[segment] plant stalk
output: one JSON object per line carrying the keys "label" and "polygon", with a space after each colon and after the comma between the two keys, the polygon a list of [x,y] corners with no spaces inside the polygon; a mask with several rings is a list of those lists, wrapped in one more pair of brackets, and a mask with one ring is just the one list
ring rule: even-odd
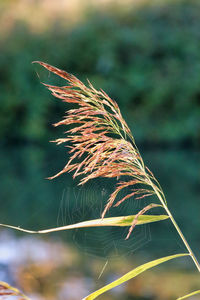
{"label": "plant stalk", "polygon": [[191,257],[199,272],[200,272],[200,265],[192,250],[189,245],[180,228],[179,227],[165,202],[163,200],[160,194],[157,190],[154,184],[151,181],[152,185],[152,186],[156,194],[163,206],[163,207],[171,220],[171,221],[173,224],[179,235],[188,251],[190,256]]}
{"label": "plant stalk", "polygon": [[172,222],[177,231],[183,242],[188,251],[196,266],[199,272],[200,272],[200,265],[197,259],[189,245],[181,230],[175,220],[173,216],[166,205],[164,205],[164,207]]}

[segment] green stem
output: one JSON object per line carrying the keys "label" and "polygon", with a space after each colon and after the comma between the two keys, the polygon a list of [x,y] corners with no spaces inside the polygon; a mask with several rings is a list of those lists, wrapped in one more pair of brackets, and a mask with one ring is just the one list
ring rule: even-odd
{"label": "green stem", "polygon": [[162,198],[160,194],[157,190],[156,186],[152,183],[152,186],[156,194],[163,206],[163,207],[171,220],[171,221],[173,224],[179,235],[188,251],[190,256],[195,264],[199,272],[200,272],[200,265],[192,250],[189,245],[181,230],[175,220],[164,200]]}
{"label": "green stem", "polygon": [[[160,185],[154,177],[154,181],[155,179],[159,186],[159,189],[156,184],[155,185],[146,173],[146,183],[152,187],[154,191],[161,203],[166,212],[170,219],[183,242],[188,251],[189,254],[197,268],[200,273],[200,265],[198,261],[188,243],[181,230],[175,220],[173,216],[168,208],[166,200],[164,194]],[[145,169],[142,158],[141,160],[142,162],[142,166],[138,160],[138,164],[141,169],[145,173]],[[137,147],[136,148],[137,150]],[[139,151],[138,152],[139,154]]]}
{"label": "green stem", "polygon": [[181,230],[180,229],[173,216],[166,205],[164,207],[172,222],[177,231],[183,242],[188,251],[196,266],[199,272],[200,272],[200,265],[192,250],[189,245]]}

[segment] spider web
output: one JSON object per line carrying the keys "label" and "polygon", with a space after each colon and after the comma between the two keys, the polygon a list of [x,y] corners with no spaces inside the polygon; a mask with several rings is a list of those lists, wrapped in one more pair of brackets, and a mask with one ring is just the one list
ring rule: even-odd
{"label": "spider web", "polygon": [[[129,227],[100,227],[75,229],[72,235],[73,243],[86,254],[99,257],[114,258],[131,255],[135,251],[151,241],[151,233],[149,224],[138,226],[137,225],[128,240],[125,240]],[[57,217],[57,226],[62,226],[77,223],[83,221],[97,219],[101,218],[101,214],[109,196],[114,190],[116,182],[109,180],[96,179],[89,182],[85,185],[81,187],[66,187],[63,193]],[[148,199],[141,199],[137,200],[131,198],[123,203],[118,207],[111,208],[108,212],[105,217],[123,216],[135,214],[141,209],[149,203],[149,196]],[[125,189],[121,195],[121,196],[125,195],[127,191]]]}

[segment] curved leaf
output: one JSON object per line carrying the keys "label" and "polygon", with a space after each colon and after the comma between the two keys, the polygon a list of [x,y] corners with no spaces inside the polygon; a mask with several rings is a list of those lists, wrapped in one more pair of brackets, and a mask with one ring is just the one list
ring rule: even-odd
{"label": "curved leaf", "polygon": [[200,294],[200,290],[196,290],[198,291],[195,291],[191,293],[184,296],[178,298],[177,300],[180,300],[185,299],[191,296],[198,294]]}
{"label": "curved leaf", "polygon": [[81,300],[92,300],[94,299],[105,292],[127,281],[133,278],[147,270],[162,263],[172,259],[189,255],[190,254],[184,253],[182,254],[178,254],[165,257],[151,261],[140,266],[127,273],[123,276],[109,284],[98,290],[89,295],[83,299]]}
{"label": "curved leaf", "polygon": [[[137,215],[128,215],[130,216],[125,216],[113,217],[101,219],[90,220],[60,227],[36,231],[28,230],[18,227],[10,225],[4,224],[0,224],[0,226],[1,226],[21,231],[28,233],[36,234],[42,234],[52,232],[67,230],[80,228],[91,227],[112,226],[121,226],[119,227],[127,226],[131,226],[133,221],[136,216]],[[138,217],[137,224],[135,225],[140,225],[153,222],[164,220],[169,218],[169,216],[167,215],[142,215]]]}

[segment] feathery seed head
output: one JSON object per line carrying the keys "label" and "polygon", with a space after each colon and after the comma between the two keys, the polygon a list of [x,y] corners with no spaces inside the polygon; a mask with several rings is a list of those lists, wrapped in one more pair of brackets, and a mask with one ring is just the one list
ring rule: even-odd
{"label": "feathery seed head", "polygon": [[110,196],[107,204],[102,214],[102,218],[107,211],[113,204],[121,190],[128,186],[133,186],[140,184],[147,188],[132,189],[130,193],[118,201],[114,206],[117,206],[127,199],[135,195],[139,198],[154,194],[148,177],[153,175],[146,169],[129,128],[122,116],[119,108],[116,102],[109,97],[104,91],[95,89],[89,81],[89,88],[74,76],[66,72],[42,62],[37,62],[48,70],[67,80],[68,85],[60,87],[44,84],[52,93],[56,97],[61,99],[65,102],[74,103],[79,106],[69,110],[63,120],[53,125],[55,126],[66,125],[75,125],[65,133],[68,135],[64,138],[60,138],[54,141],[58,144],[66,143],[70,144],[70,152],[71,156],[68,162],[62,170],[49,179],[52,179],[66,172],[74,172],[73,178],[82,175],[81,184],[85,184],[88,180],[99,177],[115,178],[119,179],[123,176],[128,176],[130,180],[126,182],[120,181],[114,191]]}

